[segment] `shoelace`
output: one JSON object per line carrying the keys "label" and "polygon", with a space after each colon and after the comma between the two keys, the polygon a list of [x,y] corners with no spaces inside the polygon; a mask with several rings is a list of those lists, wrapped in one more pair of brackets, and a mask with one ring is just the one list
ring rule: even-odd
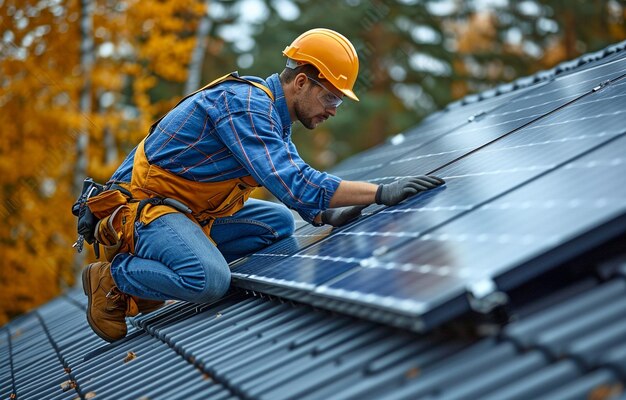
{"label": "shoelace", "polygon": [[139,311],[136,301],[129,295],[122,292],[117,288],[113,287],[106,296],[107,300],[111,300],[107,303],[107,307],[113,310],[124,310],[126,316],[132,317],[137,315]]}
{"label": "shoelace", "polygon": [[110,301],[106,303],[110,308],[115,309],[120,309],[127,310],[128,306],[128,296],[120,291],[115,286],[107,293],[106,297]]}

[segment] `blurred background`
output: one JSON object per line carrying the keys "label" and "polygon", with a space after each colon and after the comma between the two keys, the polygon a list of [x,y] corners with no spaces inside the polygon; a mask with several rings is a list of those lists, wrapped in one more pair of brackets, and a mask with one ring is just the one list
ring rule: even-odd
{"label": "blurred background", "polygon": [[558,63],[626,39],[626,4],[620,0],[472,0],[241,0],[237,1],[191,0],[0,0],[0,325],[59,294],[64,288],[74,285],[79,269],[94,258],[90,247],[77,256],[71,247],[76,238],[75,219],[69,210],[86,175],[105,183],[129,151],[144,137],[150,124],[183,96],[215,78],[237,69],[241,74],[265,77],[284,68],[285,59],[280,52],[299,34],[316,26],[340,31],[354,43],[360,58],[360,76],[355,89],[362,102],[344,102],[336,117],[310,132],[294,124],[294,140],[303,158],[313,166],[323,170],[418,123],[424,117],[456,99],[553,66]]}

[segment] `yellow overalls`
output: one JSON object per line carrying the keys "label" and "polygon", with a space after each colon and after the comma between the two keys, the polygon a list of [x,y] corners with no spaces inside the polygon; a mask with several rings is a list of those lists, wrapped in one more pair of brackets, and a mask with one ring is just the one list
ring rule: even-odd
{"label": "yellow overalls", "polygon": [[[139,220],[146,225],[163,215],[180,211],[170,206],[162,204],[141,203],[141,200],[167,198],[177,200],[189,208],[191,212],[186,215],[201,226],[204,232],[211,241],[210,230],[215,219],[232,215],[243,207],[244,203],[258,184],[251,176],[247,176],[218,182],[197,182],[186,179],[148,162],[144,150],[145,139],[139,143],[134,158],[131,182],[119,184],[126,192],[119,190],[108,190],[88,200],[88,207],[100,221],[96,228],[96,240],[103,245],[106,259],[110,262],[116,254],[124,252],[134,252],[134,221]],[[185,97],[182,101],[196,93],[226,81],[238,81],[250,84],[261,89],[274,101],[272,92],[266,86],[239,77],[235,74],[231,73],[213,81],[201,89]],[[163,117],[151,126],[151,133]]]}

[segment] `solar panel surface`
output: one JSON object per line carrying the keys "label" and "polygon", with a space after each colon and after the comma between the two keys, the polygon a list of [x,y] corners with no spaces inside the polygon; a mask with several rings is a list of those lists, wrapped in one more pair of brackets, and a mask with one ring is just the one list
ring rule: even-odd
{"label": "solar panel surface", "polygon": [[[409,139],[398,145],[406,151],[382,153],[375,165],[371,165],[372,157],[364,157],[363,162],[370,165],[355,164],[351,171],[335,171],[342,179],[367,180],[373,182],[387,182],[398,176],[405,176],[432,172],[444,165],[512,132],[537,119],[541,118],[574,100],[589,94],[592,89],[603,82],[613,79],[623,74],[626,69],[626,57],[613,62],[573,74],[562,77],[510,99],[502,99],[498,106],[491,110],[482,108],[477,117],[447,133],[414,148],[408,144]],[[416,132],[413,136],[418,140],[422,137]],[[432,135],[427,132],[424,136],[428,139]],[[449,121],[444,119],[444,124]]]}
{"label": "solar panel surface", "polygon": [[[456,289],[458,296],[465,296],[467,288],[494,279],[496,288],[509,289],[533,277],[560,260],[548,251],[578,238],[575,246],[570,246],[567,252],[560,250],[558,258],[571,257],[606,239],[598,231],[591,237],[585,234],[600,225],[611,236],[613,229],[624,229],[624,217],[626,213],[626,189],[615,190],[615,186],[626,174],[626,159],[622,158],[626,148],[626,138],[622,137],[575,161],[474,210],[455,220],[381,256],[370,260],[341,279],[316,289],[320,292],[330,295],[336,294],[346,296],[346,291],[364,293],[370,296],[351,295],[351,299],[378,307],[386,306],[421,315],[446,302]],[[445,281],[446,292],[434,285],[424,291],[424,283],[433,279],[437,282]],[[387,284],[380,284],[383,274]]]}
{"label": "solar panel surface", "polygon": [[[583,70],[508,96],[489,99],[491,110],[468,122],[444,116],[430,118],[426,123],[430,134],[420,135],[420,128],[406,135],[401,145],[386,144],[338,167],[339,175],[345,178],[385,182],[399,177],[434,171],[448,181],[446,186],[415,197],[396,207],[373,206],[367,209],[373,215],[329,234],[328,228],[301,227],[294,237],[270,247],[233,267],[233,276],[237,285],[276,294],[280,289],[290,289],[289,297],[330,308],[350,308],[350,313],[416,329],[426,329],[470,309],[471,299],[492,296],[500,290],[508,290],[575,254],[592,245],[595,238],[615,234],[626,225],[618,223],[626,211],[626,190],[614,183],[623,180],[626,167],[621,158],[626,153],[625,124],[626,103],[625,56],[618,52],[611,62],[593,65]],[[459,123],[450,131],[445,131],[445,123]],[[556,256],[554,249],[567,248]],[[482,109],[477,102],[471,112]],[[375,160],[377,168],[366,167]]]}

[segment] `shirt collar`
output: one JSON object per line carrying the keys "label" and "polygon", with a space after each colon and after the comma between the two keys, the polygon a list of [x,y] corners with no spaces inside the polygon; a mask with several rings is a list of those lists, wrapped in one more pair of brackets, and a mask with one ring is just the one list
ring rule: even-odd
{"label": "shirt collar", "polygon": [[274,105],[279,114],[281,121],[283,125],[283,134],[287,135],[291,133],[291,120],[287,105],[285,95],[277,72],[266,79],[268,85],[274,96]]}

